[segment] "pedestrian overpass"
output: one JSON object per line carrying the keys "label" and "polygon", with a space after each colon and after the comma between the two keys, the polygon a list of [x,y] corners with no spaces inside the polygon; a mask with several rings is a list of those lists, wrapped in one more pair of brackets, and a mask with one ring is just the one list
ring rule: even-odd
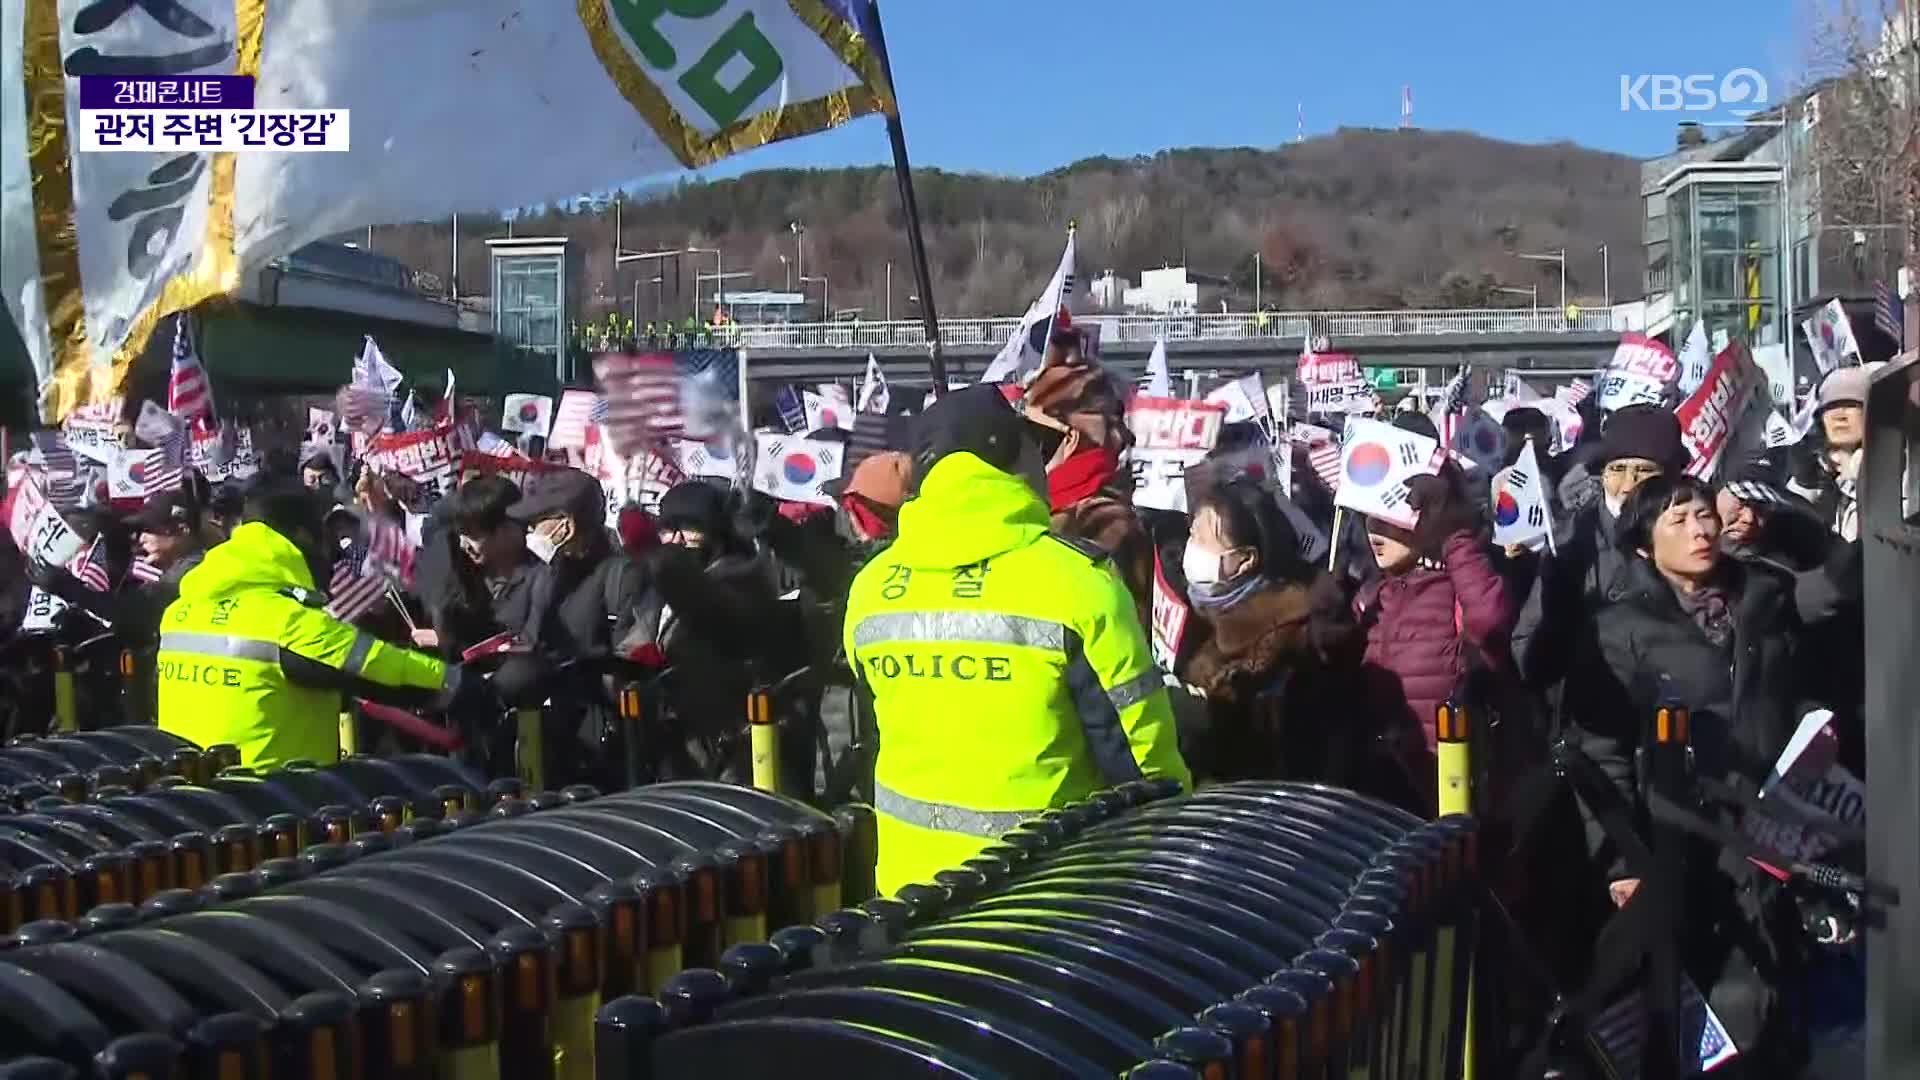
{"label": "pedestrian overpass", "polygon": [[[1290,371],[1307,341],[1318,351],[1353,353],[1367,366],[1401,369],[1403,385],[1443,371],[1441,382],[1459,365],[1534,370],[1545,376],[1589,373],[1605,365],[1623,330],[1635,329],[1636,304],[1614,310],[1452,309],[1383,311],[1308,311],[1171,315],[1075,315],[1075,327],[1098,327],[1100,357],[1109,366],[1134,377],[1142,373],[1156,341],[1165,341],[1172,372]],[[728,339],[749,352],[754,378],[802,381],[857,377],[872,354],[893,380],[924,381],[929,348],[924,323],[910,320],[842,322],[737,325],[729,328]],[[950,378],[975,379],[1020,325],[1019,317],[942,319],[938,327]]]}

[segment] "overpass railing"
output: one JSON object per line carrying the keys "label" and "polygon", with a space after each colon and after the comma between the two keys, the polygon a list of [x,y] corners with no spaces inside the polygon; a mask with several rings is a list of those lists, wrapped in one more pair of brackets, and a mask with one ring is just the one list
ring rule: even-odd
{"label": "overpass railing", "polygon": [[[1212,313],[1177,316],[1131,315],[1076,315],[1076,326],[1099,325],[1102,345],[1115,342],[1276,340],[1300,342],[1310,337],[1324,337],[1336,350],[1343,339],[1370,337],[1576,333],[1606,333],[1614,330],[1613,313],[1606,309],[1575,312],[1571,318],[1563,311],[1542,309],[1437,309],[1433,310]],[[926,346],[927,340],[922,322],[911,320],[733,325],[729,339],[742,347],[765,349],[834,349]],[[949,347],[1000,346],[1017,330],[1020,320],[1016,317],[942,319],[940,327],[943,344]]]}

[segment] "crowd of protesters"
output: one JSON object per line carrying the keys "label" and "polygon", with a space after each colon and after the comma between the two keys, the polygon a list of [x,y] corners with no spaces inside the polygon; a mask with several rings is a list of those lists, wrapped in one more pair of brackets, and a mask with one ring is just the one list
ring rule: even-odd
{"label": "crowd of protesters", "polygon": [[[1857,483],[1868,371],[1842,367],[1818,386],[1818,421],[1802,445],[1724,464],[1714,483],[1691,477],[1672,408],[1635,404],[1602,417],[1588,405],[1582,440],[1553,454],[1550,418],[1524,405],[1504,413],[1510,461],[1530,442],[1549,482],[1554,538],[1536,550],[1491,542],[1486,471],[1451,464],[1408,485],[1417,524],[1339,520],[1330,493],[1302,454],[1284,484],[1223,454],[1187,471],[1187,514],[1133,506],[1126,407],[1132,387],[1080,354],[1074,335],[1062,333],[1023,390],[1008,389],[1046,473],[1030,478],[1058,533],[1094,545],[1131,595],[1142,627],[1152,624],[1157,575],[1191,612],[1168,675],[1182,755],[1197,784],[1255,778],[1318,781],[1361,790],[1427,815],[1436,812],[1436,706],[1467,693],[1499,722],[1488,780],[1497,792],[1521,789],[1562,737],[1586,753],[1630,806],[1639,806],[1634,760],[1645,716],[1665,702],[1690,706],[1699,773],[1756,790],[1804,714],[1829,708],[1844,763],[1861,776],[1864,683]],[[787,680],[778,708],[800,733],[786,740],[785,788],[828,803],[868,793],[878,738],[842,661],[840,614],[854,575],[889,544],[918,485],[903,417],[889,448],[868,454],[834,486],[835,507],[799,506],[701,479],[671,488],[650,511],[629,505],[610,520],[600,482],[578,468],[550,472],[527,492],[501,476],[480,476],[430,506],[401,478],[339,468],[337,455],[269,456],[259,481],[297,478],[327,504],[334,558],[353,559],[372,519],[411,520],[418,551],[411,589],[358,618],[363,629],[454,662],[503,633],[521,646],[492,679],[501,706],[546,703],[549,755],[579,779],[607,779],[602,734],[618,717],[599,658],[647,656],[672,702],[672,737],[649,749],[655,778],[747,778],[740,706],[750,688]],[[1812,959],[1789,893],[1743,860],[1704,854],[1690,877],[1687,967],[1760,1076],[1805,1054],[1804,1011],[1795,999]],[[133,647],[150,644],[184,577],[236,526],[242,483],[210,487],[191,473],[181,489],[154,496],[134,515],[76,514],[78,530],[101,539],[114,588],[97,592],[61,568],[12,562],[0,569],[14,626],[29,583],[96,615]],[[1602,829],[1569,799],[1528,820],[1510,820],[1515,913],[1542,932],[1562,977],[1580,979],[1592,930],[1640,884]],[[1319,530],[1335,557],[1306,559],[1305,530]],[[512,733],[466,718],[475,746]],[[1433,420],[1411,409],[1394,423],[1432,435]],[[1222,447],[1259,438],[1229,429]]]}

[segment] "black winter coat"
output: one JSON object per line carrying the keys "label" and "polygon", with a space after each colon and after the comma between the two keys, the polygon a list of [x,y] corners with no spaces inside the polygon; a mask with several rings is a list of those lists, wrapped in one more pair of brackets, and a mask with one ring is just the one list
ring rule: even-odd
{"label": "black winter coat", "polygon": [[[1576,719],[1575,738],[1631,805],[1638,805],[1634,755],[1654,709],[1665,702],[1689,707],[1696,769],[1700,776],[1761,783],[1808,707],[1797,656],[1800,624],[1794,608],[1792,579],[1761,565],[1724,559],[1719,574],[1731,608],[1733,633],[1726,647],[1714,645],[1681,606],[1671,586],[1646,559],[1634,559],[1621,575],[1621,596],[1597,617],[1592,651],[1569,678],[1569,714]],[[1621,867],[1596,826],[1589,826],[1589,843],[1616,875]]]}

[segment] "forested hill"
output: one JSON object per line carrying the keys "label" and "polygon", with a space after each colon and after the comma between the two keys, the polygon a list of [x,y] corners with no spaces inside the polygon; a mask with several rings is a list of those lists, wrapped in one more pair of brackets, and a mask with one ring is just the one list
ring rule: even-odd
{"label": "forested hill", "polygon": [[[1257,250],[1262,258],[1262,303],[1287,308],[1524,305],[1528,298],[1496,290],[1539,284],[1542,303],[1558,297],[1558,267],[1517,259],[1515,253],[1567,250],[1570,296],[1596,299],[1603,291],[1599,245],[1609,244],[1615,295],[1638,295],[1641,270],[1639,172],[1636,159],[1566,144],[1522,145],[1456,132],[1351,129],[1275,149],[1182,149],[1133,159],[1090,158],[1042,175],[1022,179],[924,169],[915,178],[942,315],[1006,314],[1023,310],[1056,265],[1069,221],[1077,222],[1080,283],[1110,268],[1137,283],[1140,269],[1184,264],[1203,281],[1202,307],[1251,307]],[[890,169],[869,167],[832,170],[769,170],[720,181],[685,182],[644,201],[622,201],[622,246],[627,249],[719,248],[724,272],[749,271],[727,288],[801,288],[796,280],[794,220],[805,223],[804,273],[824,279],[834,309],[860,308],[868,320],[885,314],[887,262],[891,260],[895,317],[911,317],[912,280],[895,179]],[[605,197],[518,215],[516,235],[568,235],[582,248],[583,312],[630,308],[638,278],[642,319],[653,317],[655,264],[634,262],[612,277],[613,209]],[[374,248],[442,276],[450,263],[447,222],[380,227]],[[505,222],[462,216],[461,283],[465,294],[487,290],[485,237],[506,235]],[[682,258],[661,286],[668,312],[687,312],[695,273],[714,273],[711,254]],[[822,285],[805,286],[817,303]]]}

